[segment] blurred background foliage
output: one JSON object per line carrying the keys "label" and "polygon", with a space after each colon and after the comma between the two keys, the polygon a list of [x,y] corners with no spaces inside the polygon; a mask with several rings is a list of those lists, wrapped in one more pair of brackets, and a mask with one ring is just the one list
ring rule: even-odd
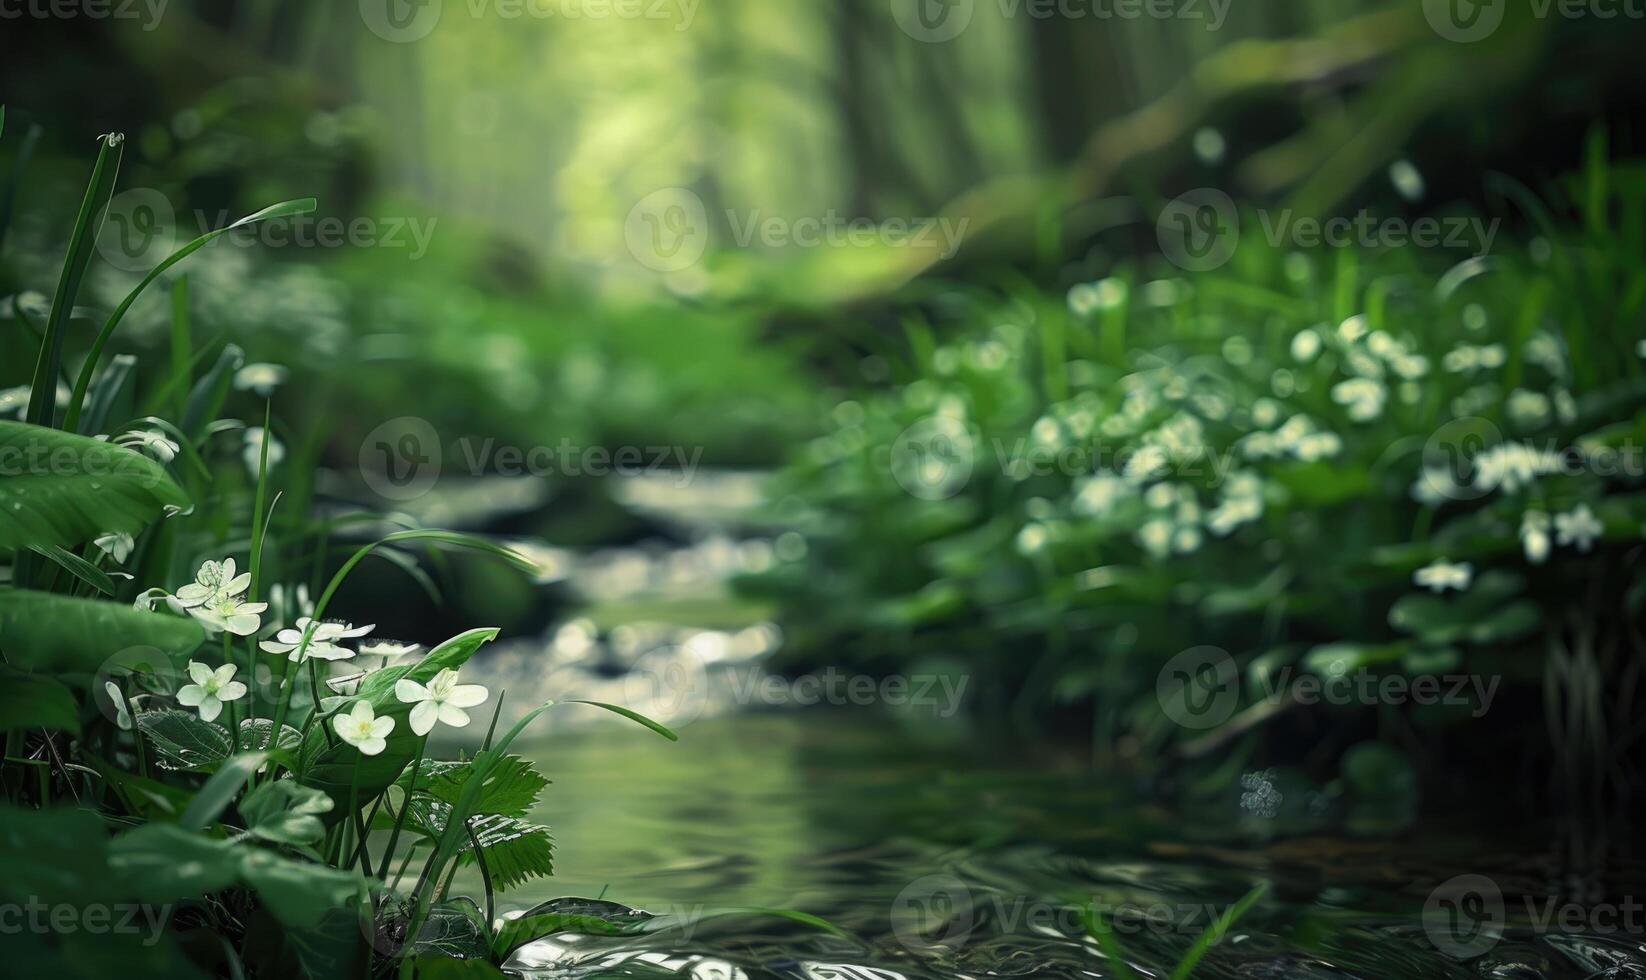
{"label": "blurred background foliage", "polygon": [[[1593,18],[1541,17],[1517,3],[1489,39],[1461,45],[1436,34],[1418,0],[1237,4],[1190,19],[1028,17],[1009,4],[975,3],[968,29],[942,44],[910,37],[887,2],[665,4],[661,19],[504,17],[500,5],[451,1],[427,38],[394,44],[367,30],[356,3],[172,0],[153,29],[97,20],[7,23],[0,84],[8,109],[5,166],[26,168],[1,257],[8,293],[47,292],[96,132],[123,130],[130,140],[121,186],[159,190],[190,233],[281,199],[317,196],[323,216],[436,220],[426,249],[209,247],[187,266],[198,349],[229,342],[294,372],[279,406],[294,473],[317,462],[316,499],[372,502],[355,473],[364,434],[396,414],[513,445],[701,446],[704,466],[777,473],[761,504],[737,521],[778,536],[777,565],[742,577],[743,600],[780,615],[790,667],[851,660],[888,671],[931,662],[977,674],[982,713],[999,723],[1078,735],[1106,760],[1209,760],[1209,780],[1266,759],[1333,774],[1344,751],[1367,738],[1397,747],[1391,786],[1414,764],[1434,778],[1465,760],[1514,777],[1558,770],[1575,795],[1633,793],[1630,695],[1640,665],[1637,488],[1574,480],[1537,497],[1438,507],[1411,494],[1424,440],[1450,417],[1488,416],[1509,436],[1640,438],[1642,302],[1641,26]],[[1158,506],[1143,496],[1100,514],[1083,478],[1025,479],[983,458],[965,492],[932,500],[907,493],[887,457],[906,428],[933,414],[962,419],[982,442],[1126,443],[1185,412],[1218,452],[1295,415],[1339,436],[1341,454],[1260,465],[1262,520],[1163,553],[1134,535]],[[1242,717],[1206,742],[1171,728],[1151,696],[1157,665],[1186,646],[1226,646],[1251,682],[1282,665],[1430,672],[1465,664],[1517,680],[1489,730],[1527,752],[1507,762],[1501,743],[1396,709]],[[1247,238],[1224,269],[1187,276],[1161,256],[1154,217],[1180,192],[1209,185],[1251,209],[1503,218],[1491,265],[1455,269],[1467,253],[1401,248],[1298,252]],[[571,548],[690,536],[603,481],[566,479],[548,496],[451,520]],[[740,247],[734,222],[750,217],[942,218],[964,231],[956,249]],[[635,203],[663,187],[687,188],[705,203],[711,247],[700,263],[659,275],[629,254],[623,227]],[[1492,605],[1463,615],[1490,624],[1505,604],[1533,596],[1536,622],[1461,638],[1432,607],[1391,619],[1416,569],[1435,558],[1471,559]],[[1433,376],[1410,398],[1388,378],[1389,411],[1365,427],[1331,391],[1353,366],[1374,334],[1427,361]],[[1608,539],[1581,576],[1521,559],[1523,510],[1595,506]],[[478,577],[451,617],[545,629],[544,595]],[[163,359],[171,306],[157,289],[132,312],[116,346]],[[1506,365],[1487,382],[1439,367],[1458,345],[1507,347]],[[82,304],[111,306],[137,275],[98,265]],[[3,384],[24,384],[28,337],[7,332]],[[1517,390],[1545,399],[1536,425],[1508,416]],[[1314,330],[1326,353],[1296,365],[1295,337]],[[1210,515],[1225,487],[1179,489]],[[1543,336],[1558,354],[1540,368],[1525,359]]]}

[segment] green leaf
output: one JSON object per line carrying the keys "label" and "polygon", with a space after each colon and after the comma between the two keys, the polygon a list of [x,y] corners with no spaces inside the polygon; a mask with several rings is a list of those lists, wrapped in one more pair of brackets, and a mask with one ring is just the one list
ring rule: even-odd
{"label": "green leaf", "polygon": [[356,908],[369,894],[370,883],[357,873],[340,871],[312,863],[293,861],[259,848],[245,848],[239,871],[244,883],[255,890],[273,915],[288,926],[307,929],[317,927],[327,915],[335,910]]}
{"label": "green leaf", "polygon": [[247,794],[240,804],[239,811],[249,830],[257,836],[280,843],[295,844],[312,844],[324,836],[325,828],[318,815],[329,812],[335,807],[331,798],[318,790],[303,786],[289,778],[261,785]]}
{"label": "green leaf", "polygon": [[11,730],[40,727],[79,734],[80,728],[77,705],[71,691],[55,680],[0,666],[0,728]]}
{"label": "green leaf", "polygon": [[629,923],[613,921],[596,915],[565,913],[546,913],[534,914],[529,912],[521,916],[503,922],[496,932],[493,942],[493,953],[499,961],[505,960],[518,948],[542,938],[563,933],[603,936],[618,936],[632,934],[644,927],[644,921]]}
{"label": "green leaf", "polygon": [[143,647],[153,648],[175,660],[195,650],[204,639],[204,631],[192,619],[135,609],[126,604],[23,590],[0,590],[0,649],[4,649],[10,663],[45,672],[82,674],[81,683],[116,653]]}
{"label": "green leaf", "polygon": [[1249,909],[1258,900],[1268,891],[1269,885],[1266,881],[1255,887],[1226,910],[1200,934],[1170,976],[1170,980],[1187,980],[1207,951],[1220,940]]}
{"label": "green leaf", "polygon": [[[501,814],[473,815],[471,810],[468,825],[479,845],[494,886],[501,892],[535,877],[545,877],[553,875],[553,840],[548,828]],[[419,793],[412,798],[405,828],[418,835],[436,841],[442,837],[452,818],[454,805]],[[474,845],[464,836],[458,852],[460,863],[474,864]]]}
{"label": "green leaf", "polygon": [[679,736],[669,728],[637,712],[622,706],[597,701],[578,699],[565,699],[564,703],[574,703],[592,705],[620,715],[638,723],[671,741],[679,741]]}
{"label": "green leaf", "polygon": [[32,547],[30,550],[46,558],[67,571],[76,578],[107,595],[113,596],[115,589],[112,581],[107,574],[78,555],[60,546],[53,545],[46,547]]}
{"label": "green leaf", "polygon": [[135,533],[162,515],[166,507],[187,508],[189,499],[160,463],[138,452],[84,436],[12,421],[0,421],[0,530],[0,550],[77,545],[108,532]]}
{"label": "green leaf", "polygon": [[105,322],[90,347],[70,398],[64,428],[75,431],[86,392],[104,347],[125,314],[145,289],[170,267],[226,232],[266,219],[304,214],[314,210],[317,202],[311,197],[276,204],[240,219],[232,224],[200,236],[170,255],[153,269],[125,298]]}
{"label": "green leaf", "polygon": [[[472,813],[523,816],[536,802],[537,794],[550,782],[535,769],[533,763],[516,755],[508,755],[500,758],[485,778],[482,790],[472,805]],[[474,770],[469,762],[452,762],[426,760],[418,766],[417,793],[424,794],[449,804],[455,804]],[[396,781],[403,791],[410,788],[412,771],[409,767]]]}
{"label": "green leaf", "polygon": [[235,373],[245,364],[244,351],[235,344],[227,344],[213,365],[195,384],[186,399],[183,414],[178,423],[179,428],[192,439],[197,439],[215,419],[227,396]]}
{"label": "green leaf", "polygon": [[100,138],[99,153],[70,238],[69,245],[48,318],[44,338],[36,362],[26,420],[32,424],[50,426],[55,417],[57,387],[66,325],[94,250],[95,242],[103,222],[116,180],[122,153],[123,136],[111,134]]}
{"label": "green leaf", "polygon": [[168,823],[149,823],[116,837],[109,845],[111,867],[131,882],[139,898],[147,902],[168,903],[200,897],[238,883],[240,858],[235,847],[226,840],[209,837]]}
{"label": "green leaf", "polygon": [[186,830],[202,830],[216,821],[245,785],[247,780],[267,761],[267,754],[260,752],[251,752],[236,755],[224,762],[207,780],[182,814],[179,823]]}
{"label": "green leaf", "polygon": [[86,896],[100,894],[108,876],[106,835],[98,815],[90,810],[71,808],[24,809],[0,805],[0,853],[5,855],[5,873],[0,875],[0,897],[14,901],[85,902]]}
{"label": "green leaf", "polygon": [[135,720],[137,728],[146,736],[158,755],[156,760],[163,768],[193,772],[212,772],[231,756],[231,740],[228,731],[217,725],[203,721],[194,713],[173,709],[139,713]]}

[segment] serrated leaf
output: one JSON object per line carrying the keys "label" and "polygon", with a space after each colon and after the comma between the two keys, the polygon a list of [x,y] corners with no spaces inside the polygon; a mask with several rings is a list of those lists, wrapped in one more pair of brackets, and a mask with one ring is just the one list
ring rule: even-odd
{"label": "serrated leaf", "polygon": [[[500,758],[485,778],[485,783],[473,804],[473,813],[521,817],[535,804],[538,793],[550,782],[536,770],[532,762],[515,755],[507,755]],[[454,804],[473,771],[471,763],[426,760],[418,767],[417,794],[426,794],[449,804]],[[396,782],[403,791],[410,788],[412,773],[409,766]]]}
{"label": "serrated leaf", "polygon": [[163,768],[192,772],[212,772],[231,755],[231,738],[227,730],[215,724],[202,721],[195,714],[175,709],[139,713],[135,720],[137,727],[148,739],[157,754],[157,761]]}

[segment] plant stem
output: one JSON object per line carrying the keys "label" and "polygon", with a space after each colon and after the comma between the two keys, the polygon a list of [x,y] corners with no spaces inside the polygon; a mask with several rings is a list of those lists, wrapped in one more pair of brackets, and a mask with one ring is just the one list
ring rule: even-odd
{"label": "plant stem", "polygon": [[394,827],[386,849],[383,855],[378,877],[385,882],[389,864],[402,831],[406,817],[411,805],[419,773],[420,763],[426,750],[427,734],[420,738],[416,754],[410,768],[411,774],[404,800],[397,815]]}
{"label": "plant stem", "polygon": [[[231,750],[234,754],[239,752],[239,727],[236,709],[232,701],[226,703],[231,740]],[[223,657],[225,666],[234,664],[231,646],[231,634],[225,629],[222,635]]]}

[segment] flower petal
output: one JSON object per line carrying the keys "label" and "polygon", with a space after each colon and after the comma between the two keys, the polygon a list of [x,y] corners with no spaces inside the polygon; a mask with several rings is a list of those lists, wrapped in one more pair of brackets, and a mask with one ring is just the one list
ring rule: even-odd
{"label": "flower petal", "polygon": [[229,683],[235,675],[237,670],[237,665],[230,663],[221,666],[216,669],[213,676],[219,685],[223,685]]}
{"label": "flower petal", "polygon": [[386,742],[383,738],[377,737],[372,737],[363,740],[357,743],[357,747],[362,754],[370,756],[374,756],[383,752],[386,747]]}
{"label": "flower petal", "polygon": [[409,721],[412,731],[419,736],[426,735],[434,726],[440,714],[439,706],[432,701],[425,700],[418,703],[411,711]]}
{"label": "flower petal", "polygon": [[388,735],[395,728],[395,720],[393,717],[385,716],[376,719],[370,726],[370,733],[373,738],[381,738]]}
{"label": "flower petal", "polygon": [[198,707],[200,718],[204,721],[210,722],[220,715],[224,703],[215,696],[207,695],[200,703]]}
{"label": "flower petal", "polygon": [[196,684],[205,685],[213,679],[214,673],[211,667],[203,663],[192,661],[188,661],[187,670],[191,678]]}
{"label": "flower petal", "polygon": [[459,728],[467,726],[470,722],[470,717],[466,711],[448,703],[440,706],[439,711],[439,720],[446,725]]}
{"label": "flower petal", "polygon": [[245,696],[247,688],[244,683],[237,681],[230,681],[222,686],[216,695],[219,700],[225,702],[237,700]]}
{"label": "flower petal", "polygon": [[409,679],[403,678],[395,682],[394,691],[397,699],[405,703],[416,703],[430,700],[430,692],[422,684]]}
{"label": "flower petal", "polygon": [[208,696],[204,687],[194,684],[183,686],[176,694],[177,702],[186,707],[197,707]]}
{"label": "flower petal", "polygon": [[446,703],[459,708],[474,707],[484,702],[487,698],[489,693],[487,688],[482,685],[459,685],[454,687],[447,699]]}

